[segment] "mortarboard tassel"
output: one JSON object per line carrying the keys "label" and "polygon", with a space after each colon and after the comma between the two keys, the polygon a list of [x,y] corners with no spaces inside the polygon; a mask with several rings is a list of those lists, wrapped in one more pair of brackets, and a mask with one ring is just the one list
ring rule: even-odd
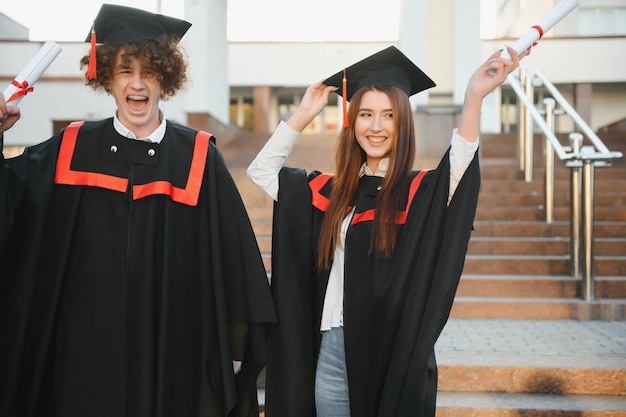
{"label": "mortarboard tassel", "polygon": [[96,27],[92,26],[91,37],[90,42],[91,46],[87,74],[87,79],[95,79],[97,76],[97,70],[96,47],[96,37],[95,28]]}
{"label": "mortarboard tassel", "polygon": [[347,85],[346,70],[344,67],[344,74],[342,82],[342,93],[343,115],[343,127],[345,128],[349,127],[348,115],[347,104]]}

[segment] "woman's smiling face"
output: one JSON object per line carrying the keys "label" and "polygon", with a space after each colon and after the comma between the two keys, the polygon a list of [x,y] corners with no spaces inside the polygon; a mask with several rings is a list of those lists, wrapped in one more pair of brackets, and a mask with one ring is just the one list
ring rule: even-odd
{"label": "woman's smiling face", "polygon": [[375,173],[381,160],[388,157],[395,142],[395,138],[396,134],[391,101],[387,94],[381,91],[375,90],[369,90],[363,94],[356,119],[354,129],[357,142],[366,154],[368,167]]}
{"label": "woman's smiling face", "polygon": [[118,119],[139,138],[147,137],[160,125],[159,114],[159,104],[161,92],[161,85],[157,78],[157,74],[151,69],[145,68],[137,58],[130,56],[126,62],[122,62],[122,51],[117,56],[113,78],[109,86],[109,90],[115,99]]}

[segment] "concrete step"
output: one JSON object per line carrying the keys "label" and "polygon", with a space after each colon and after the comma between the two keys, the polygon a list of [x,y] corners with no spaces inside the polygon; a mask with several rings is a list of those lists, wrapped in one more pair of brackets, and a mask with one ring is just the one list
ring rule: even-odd
{"label": "concrete step", "polygon": [[[568,275],[570,271],[570,262],[569,255],[499,255],[467,254],[463,272],[465,274],[491,274],[514,275]],[[604,256],[596,255],[594,259],[595,276],[626,276],[626,256]]]}
{"label": "concrete step", "polygon": [[270,237],[272,232],[272,220],[253,220],[252,223],[253,230],[257,237]]}
{"label": "concrete step", "polygon": [[[495,205],[500,206],[504,205],[525,206],[545,206],[545,201],[543,192],[535,191],[520,192],[500,191],[492,192],[481,192],[478,203],[479,207],[484,206],[491,206]],[[594,203],[596,207],[609,206],[622,206],[626,205],[626,196],[624,192],[618,191],[610,191],[608,192],[595,192],[594,199]],[[570,195],[569,191],[559,191],[554,194],[553,206],[570,207]]]}
{"label": "concrete step", "polygon": [[[531,236],[535,235],[544,236],[569,236],[569,207],[555,207],[553,223],[549,224],[545,222],[545,212],[543,207],[525,207],[521,206],[513,207],[500,207],[478,206],[473,235],[476,235],[479,227],[484,231],[488,229],[491,236]],[[594,220],[595,236],[600,237],[626,237],[626,211],[623,207],[596,207],[594,211]],[[271,221],[273,214],[273,204],[247,205],[248,216],[252,222],[264,222]],[[500,231],[493,230],[496,228],[504,228]]]}
{"label": "concrete step", "polygon": [[[528,254],[538,253],[545,255],[560,255],[569,254],[570,250],[570,241],[569,237],[493,237],[475,236],[470,239],[468,251],[469,254],[487,254],[496,255],[500,254],[504,255],[509,254]],[[626,256],[626,237],[622,238],[606,238],[596,237],[594,241],[594,254],[601,256]]]}
{"label": "concrete step", "polygon": [[[575,395],[518,393],[514,394],[503,393],[439,392],[437,396],[437,405],[435,417],[575,417],[624,417],[626,413],[626,397],[622,396]],[[261,388],[259,392],[260,412],[258,417],[265,417],[264,404],[265,393]]]}
{"label": "concrete step", "polygon": [[[530,182],[526,182],[526,177],[523,171],[511,166],[500,165],[490,166],[481,161],[481,177],[483,182],[494,181],[501,181],[509,183],[513,187],[538,187],[543,188],[545,179],[545,170],[535,168]],[[606,182],[619,182],[623,183],[626,179],[626,171],[614,168],[594,169],[594,182],[600,184]],[[567,167],[562,169],[556,169],[553,174],[554,184],[556,189],[563,189],[569,187],[572,170]]]}
{"label": "concrete step", "polygon": [[257,236],[257,242],[261,253],[267,253],[267,254],[271,253],[271,242],[272,244],[271,236],[263,235],[265,236]]}
{"label": "concrete step", "polygon": [[609,360],[595,360],[587,366],[577,358],[569,358],[561,359],[549,358],[550,362],[540,364],[538,358],[518,357],[511,355],[505,360],[498,355],[498,359],[501,363],[491,359],[482,363],[461,363],[452,365],[446,363],[446,359],[439,355],[439,391],[446,392],[495,392],[518,393],[544,393],[570,395],[626,395],[626,377],[622,369],[616,363],[617,359],[613,358]]}
{"label": "concrete step", "polygon": [[251,206],[247,207],[248,216],[250,217],[251,221],[255,221],[259,220],[264,221],[271,221],[273,217],[273,204],[265,204],[263,205]]}
{"label": "concrete step", "polygon": [[[581,280],[565,275],[560,276],[554,275],[498,275],[494,274],[484,275],[471,275],[467,274],[462,276],[456,293],[457,297],[518,297],[541,298],[577,298],[581,296]],[[626,298],[626,277],[622,276],[607,277],[601,276],[595,278],[595,294],[598,299],[617,298]]]}
{"label": "concrete step", "polygon": [[[491,206],[479,205],[476,214],[476,220],[480,220],[521,221],[540,221],[545,220],[545,210],[543,205],[531,207],[529,206]],[[626,222],[626,210],[620,206],[596,206],[594,210],[594,221]],[[569,207],[561,206],[554,207],[553,216],[554,220],[559,221],[568,221],[570,218],[570,211]]]}
{"label": "concrete step", "polygon": [[[569,237],[485,237],[477,236],[471,238],[469,243],[468,254],[479,254],[502,255],[513,254],[528,255],[536,253],[544,255],[566,255],[570,253],[570,241]],[[626,256],[626,237],[622,238],[608,238],[596,237],[594,241],[594,252],[596,256]]]}
{"label": "concrete step", "polygon": [[[536,178],[533,182],[526,182],[520,179],[516,180],[506,179],[499,176],[495,178],[486,178],[483,174],[481,184],[481,193],[500,192],[516,192],[523,193],[534,192],[543,195],[544,185],[544,181],[543,177]],[[624,188],[626,180],[622,179],[611,179],[599,180],[596,178],[594,185],[594,193],[617,193]],[[570,180],[555,180],[555,192],[569,192],[570,184]]]}
{"label": "concrete step", "polygon": [[437,399],[436,417],[580,417],[624,417],[626,413],[626,397],[622,396],[576,395],[524,393],[509,394],[507,393],[439,392]]}
{"label": "concrete step", "polygon": [[502,319],[458,319],[450,318],[436,343],[435,348],[439,371],[439,392],[454,392],[547,393],[569,395],[626,395],[626,321],[536,320]]}
{"label": "concrete step", "polygon": [[[526,205],[508,206],[497,204],[493,204],[487,205],[483,204],[478,206],[475,219],[478,221],[498,221],[545,222],[546,215],[543,204],[533,205]],[[619,205],[596,205],[594,212],[594,222],[626,222],[626,211]],[[269,204],[262,205],[246,205],[247,209],[248,215],[252,221],[261,220],[271,220],[273,215],[273,205]],[[569,222],[570,218],[570,210],[568,206],[556,206],[553,210],[553,221],[560,222]],[[244,198],[244,202],[251,199],[249,198]]]}
{"label": "concrete step", "polygon": [[595,320],[626,321],[626,299],[622,298],[616,299],[597,299],[593,301],[585,301],[581,299],[560,297],[556,298],[542,297],[538,298],[506,297],[479,297],[457,296],[454,301],[451,312],[450,317],[458,319],[508,319],[531,320]]}
{"label": "concrete step", "polygon": [[[528,255],[538,253],[545,255],[565,255],[569,253],[570,242],[569,238],[561,237],[490,237],[472,236],[469,243],[468,254],[503,255],[509,254]],[[597,244],[596,249],[596,253],[603,253],[600,249]]]}
{"label": "concrete step", "polygon": [[[520,237],[570,237],[570,224],[569,220],[563,220],[555,221],[549,224],[542,220],[538,221],[527,221],[493,220],[488,219],[474,221],[474,229],[472,233],[472,238],[480,236],[505,237],[511,237],[513,236]],[[594,234],[596,237],[609,238],[622,238],[626,237],[626,222],[608,221],[594,221]]]}
{"label": "concrete step", "polygon": [[[463,393],[439,392],[437,398],[437,405],[435,417],[575,417],[625,417],[626,398],[622,396],[595,396],[548,394],[516,394],[494,393]],[[259,417],[265,417],[264,406],[260,406]],[[260,390],[259,401],[262,405],[264,399],[264,393]]]}
{"label": "concrete step", "polygon": [[[536,237],[540,238],[547,237],[561,237],[569,239],[570,233],[570,220],[556,220],[548,224],[543,219],[537,220],[513,220],[475,219],[474,228],[472,232],[472,238],[481,237],[525,237],[529,238]],[[604,221],[596,220],[594,223],[594,234],[597,239],[609,238],[621,239],[626,238],[626,222],[618,221]],[[271,209],[265,207],[258,210],[255,208],[249,209],[249,215],[255,232],[261,235],[271,235],[271,214]]]}
{"label": "concrete step", "polygon": [[[625,417],[626,410],[626,322],[612,321],[476,319],[458,319],[450,318],[434,346],[438,365],[437,417],[589,417]],[[259,378],[260,402],[264,404],[264,374]]]}

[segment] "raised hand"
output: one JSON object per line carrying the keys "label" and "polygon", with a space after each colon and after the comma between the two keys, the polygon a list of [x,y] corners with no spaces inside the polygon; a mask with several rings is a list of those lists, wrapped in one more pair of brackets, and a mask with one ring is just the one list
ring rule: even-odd
{"label": "raised hand", "polygon": [[508,48],[511,59],[501,57],[502,50],[494,52],[474,73],[470,79],[467,87],[467,91],[466,95],[475,95],[480,99],[485,97],[506,80],[506,77],[518,67],[520,59],[529,54],[530,50],[524,51],[519,57],[513,49]]}
{"label": "raised hand", "polygon": [[20,109],[16,106],[7,106],[4,97],[0,92],[0,135],[9,129],[19,120],[20,116]]}
{"label": "raised hand", "polygon": [[327,86],[319,82],[308,87],[299,105],[287,123],[293,130],[301,131],[319,114],[328,103],[330,94],[335,91],[336,88],[332,86]]}
{"label": "raised hand", "polygon": [[481,65],[478,68],[471,77],[466,90],[464,104],[458,130],[459,134],[468,141],[473,142],[477,140],[478,136],[480,120],[480,113],[483,101],[485,97],[506,80],[506,77],[519,66],[519,60],[530,53],[530,48],[518,56],[514,49],[508,48],[511,59],[501,57],[502,50],[496,51]]}

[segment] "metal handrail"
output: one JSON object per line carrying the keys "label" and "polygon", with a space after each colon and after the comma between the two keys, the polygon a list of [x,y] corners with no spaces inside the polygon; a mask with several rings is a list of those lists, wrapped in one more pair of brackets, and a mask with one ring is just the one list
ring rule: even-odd
{"label": "metal handrail", "polygon": [[[555,151],[561,160],[578,160],[589,159],[597,161],[610,161],[622,158],[622,153],[617,151],[609,151],[599,138],[582,119],[571,106],[564,107],[561,101],[566,102],[562,95],[559,94],[557,100],[568,115],[572,116],[576,123],[592,142],[599,151],[592,154],[583,154],[579,152],[573,152],[567,153],[565,149],[556,137],[532,102],[526,95],[517,81],[511,73],[507,78],[508,82],[516,93],[517,97],[521,100],[525,107],[544,134],[554,147]],[[553,90],[558,92],[550,82],[546,80],[544,83],[547,87],[549,82],[551,92]],[[532,136],[532,132],[527,132],[527,136]]]}
{"label": "metal handrail", "polygon": [[541,71],[536,70],[535,75],[549,91],[553,97],[561,107],[572,119],[575,123],[590,140],[595,147],[600,153],[607,154],[620,154],[620,156],[615,156],[609,159],[617,159],[621,158],[621,153],[618,152],[614,153],[608,150],[608,149],[598,136],[580,116],[576,111],[547,78]]}
{"label": "metal handrail", "polygon": [[[567,154],[565,150],[561,145],[558,139],[547,125],[543,118],[535,107],[533,103],[527,96],[522,88],[513,75],[514,74],[509,74],[507,78],[511,86],[515,92],[519,100],[521,100],[526,109],[543,132],[553,145],[555,151],[561,160],[577,159],[577,154]],[[526,136],[532,136],[532,131],[530,132],[526,132]],[[530,167],[526,166],[525,169],[533,169]]]}
{"label": "metal handrail", "polygon": [[[519,68],[520,81],[524,83],[525,90],[512,73],[506,78],[515,92],[520,103],[519,141],[518,148],[520,155],[520,168],[524,170],[524,177],[527,183],[532,181],[533,131],[530,116],[544,134],[545,168],[545,200],[546,222],[552,223],[554,189],[554,166],[552,156],[555,152],[571,171],[570,182],[570,227],[571,234],[570,257],[570,272],[573,277],[581,279],[581,295],[584,300],[589,301],[594,300],[594,237],[593,233],[594,211],[594,167],[610,167],[613,160],[623,158],[622,152],[610,151],[600,139],[547,78],[538,70],[535,75],[555,98],[544,99],[545,120],[535,107],[533,101],[533,77],[529,76],[524,68]],[[589,139],[594,146],[581,146],[583,137],[579,132],[572,132],[569,136],[571,146],[563,147],[554,134],[554,120],[555,110],[554,99],[558,102],[564,114],[568,115]],[[583,235],[581,244],[581,229]]]}

